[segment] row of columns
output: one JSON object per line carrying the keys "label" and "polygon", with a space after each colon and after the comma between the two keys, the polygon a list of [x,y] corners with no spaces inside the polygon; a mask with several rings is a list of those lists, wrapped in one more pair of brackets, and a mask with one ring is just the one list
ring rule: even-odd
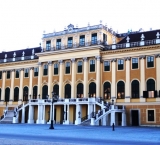
{"label": "row of columns", "polygon": [[[71,87],[72,85],[71,92],[71,98],[74,98],[76,95],[75,89],[76,85],[76,71],[77,73],[75,59],[74,57],[72,60],[71,58],[72,63],[71,68],[72,68],[71,73]],[[64,74],[64,65],[63,60],[59,60],[58,63],[59,61],[59,96],[60,98],[64,98],[64,93],[63,86],[64,78],[63,80]],[[100,56],[96,56],[96,87],[96,97],[100,97],[100,77],[101,79],[100,70]],[[83,58],[84,62],[84,72],[83,70],[84,77],[83,75],[84,83],[84,97],[88,97],[88,68],[88,64],[89,66],[87,57],[85,57]],[[51,99],[52,85],[52,78],[53,70],[52,63],[50,60],[48,63],[48,94]],[[42,63],[40,62],[38,63],[39,67],[38,84],[38,95],[39,93],[41,97],[42,95]]]}
{"label": "row of columns", "polygon": [[[10,97],[9,95],[10,100],[8,101],[13,101],[14,99],[14,94],[15,82],[14,84],[15,80],[15,70],[13,70],[15,69],[11,70],[11,77],[10,92]],[[23,99],[23,90],[24,74],[24,69],[22,69],[24,68],[20,69],[20,76],[19,74],[20,78],[19,76],[20,81],[19,92],[19,101],[22,101]],[[2,76],[2,86],[1,97],[1,101],[4,101],[5,99],[5,91],[6,87],[9,87],[7,86],[6,85],[6,71],[3,71]],[[29,82],[29,94],[32,94],[33,86],[33,69],[35,68],[31,67],[30,70],[29,75],[30,73]]]}
{"label": "row of columns", "polygon": [[[140,95],[142,99],[143,95],[143,91],[147,90],[146,89],[146,84],[145,71],[146,67],[144,66],[146,66],[145,61],[146,56],[144,55],[139,57],[140,59],[139,70],[140,68]],[[125,85],[126,87],[125,92],[125,96],[126,98],[130,98],[131,96],[130,77],[130,72],[131,68],[130,63],[131,65],[130,59],[132,58],[128,57],[127,57],[125,58],[126,64],[125,70],[126,76],[125,80],[126,78]],[[115,99],[117,95],[116,94],[117,90],[116,92],[116,71],[117,73],[116,63],[117,59],[116,58],[111,60],[112,64],[112,73],[111,94],[113,99]],[[155,56],[156,58],[156,81],[157,79],[156,84],[156,89],[159,90],[160,90],[160,72],[159,74],[160,66],[160,54],[159,54]]]}

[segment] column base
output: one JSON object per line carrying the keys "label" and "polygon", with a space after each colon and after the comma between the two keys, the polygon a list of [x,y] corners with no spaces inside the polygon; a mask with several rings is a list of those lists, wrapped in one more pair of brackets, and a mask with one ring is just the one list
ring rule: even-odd
{"label": "column base", "polygon": [[81,118],[79,118],[75,120],[75,125],[77,125],[81,124]]}
{"label": "column base", "polygon": [[42,122],[41,120],[42,124],[46,124],[46,120],[42,120]]}
{"label": "column base", "polygon": [[62,123],[68,125],[69,125],[69,120],[66,120]]}
{"label": "column base", "polygon": [[146,98],[140,98],[140,102],[146,102]]}
{"label": "column base", "polygon": [[91,125],[94,126],[95,124],[95,118],[91,118]]}
{"label": "column base", "polygon": [[[51,120],[50,119],[47,123],[47,124],[51,124]],[[55,120],[53,120],[53,124],[55,124]]]}
{"label": "column base", "polygon": [[28,120],[27,123],[30,124],[34,124],[34,120]]}

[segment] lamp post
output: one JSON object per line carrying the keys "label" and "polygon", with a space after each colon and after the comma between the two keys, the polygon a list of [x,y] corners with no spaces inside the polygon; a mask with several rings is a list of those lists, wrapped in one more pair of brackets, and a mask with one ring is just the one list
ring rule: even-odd
{"label": "lamp post", "polygon": [[49,130],[50,129],[54,129],[53,122],[53,103],[58,101],[58,95],[57,97],[53,91],[52,94],[52,104],[51,117],[51,122]]}

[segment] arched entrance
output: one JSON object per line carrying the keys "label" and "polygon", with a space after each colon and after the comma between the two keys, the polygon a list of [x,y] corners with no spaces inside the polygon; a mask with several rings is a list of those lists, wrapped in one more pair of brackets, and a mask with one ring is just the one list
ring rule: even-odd
{"label": "arched entrance", "polygon": [[33,99],[37,99],[37,86],[34,86],[33,89]]}
{"label": "arched entrance", "polygon": [[107,99],[111,99],[111,86],[109,82],[105,82],[103,86],[104,93],[104,97],[102,98]]}
{"label": "arched entrance", "polygon": [[48,86],[46,85],[44,85],[42,89],[42,99],[47,99],[48,91]]}
{"label": "arched entrance", "polygon": [[117,98],[120,99],[124,99],[125,97],[125,85],[123,81],[119,81],[117,84]]}
{"label": "arched entrance", "polygon": [[6,88],[5,91],[5,102],[9,102],[10,94],[10,88]]}
{"label": "arched entrance", "polygon": [[83,84],[81,83],[80,82],[77,86],[77,98],[83,98]]}
{"label": "arched entrance", "polygon": [[28,87],[24,87],[23,90],[23,101],[27,101],[28,99]]}
{"label": "arched entrance", "polygon": [[92,81],[89,85],[89,97],[96,97],[96,84],[93,82]]}
{"label": "arched entrance", "polygon": [[16,87],[14,89],[14,101],[18,101],[19,97],[19,89],[20,88]]}
{"label": "arched entrance", "polygon": [[155,91],[155,81],[152,79],[148,79],[147,82],[147,91]]}
{"label": "arched entrance", "polygon": [[71,98],[71,85],[70,84],[66,84],[65,87],[65,98]]}
{"label": "arched entrance", "polygon": [[132,93],[132,98],[139,98],[139,82],[137,80],[133,80],[135,81],[132,81],[131,85]]}
{"label": "arched entrance", "polygon": [[55,86],[54,84],[53,91],[56,95],[59,95],[59,85],[57,83]]}

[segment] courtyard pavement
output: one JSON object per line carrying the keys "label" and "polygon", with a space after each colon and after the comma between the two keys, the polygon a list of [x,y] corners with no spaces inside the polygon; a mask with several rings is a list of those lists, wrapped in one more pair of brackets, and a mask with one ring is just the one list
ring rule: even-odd
{"label": "courtyard pavement", "polygon": [[112,131],[112,127],[108,126],[86,126],[64,125],[54,125],[55,129],[50,131],[49,126],[51,125],[44,124],[46,125],[28,124],[0,124],[0,145],[82,145],[80,144],[87,145],[109,145],[107,144],[114,145],[118,144],[127,145],[136,144],[151,145],[155,144],[160,145],[160,128],[158,127],[115,127],[115,131]]}

